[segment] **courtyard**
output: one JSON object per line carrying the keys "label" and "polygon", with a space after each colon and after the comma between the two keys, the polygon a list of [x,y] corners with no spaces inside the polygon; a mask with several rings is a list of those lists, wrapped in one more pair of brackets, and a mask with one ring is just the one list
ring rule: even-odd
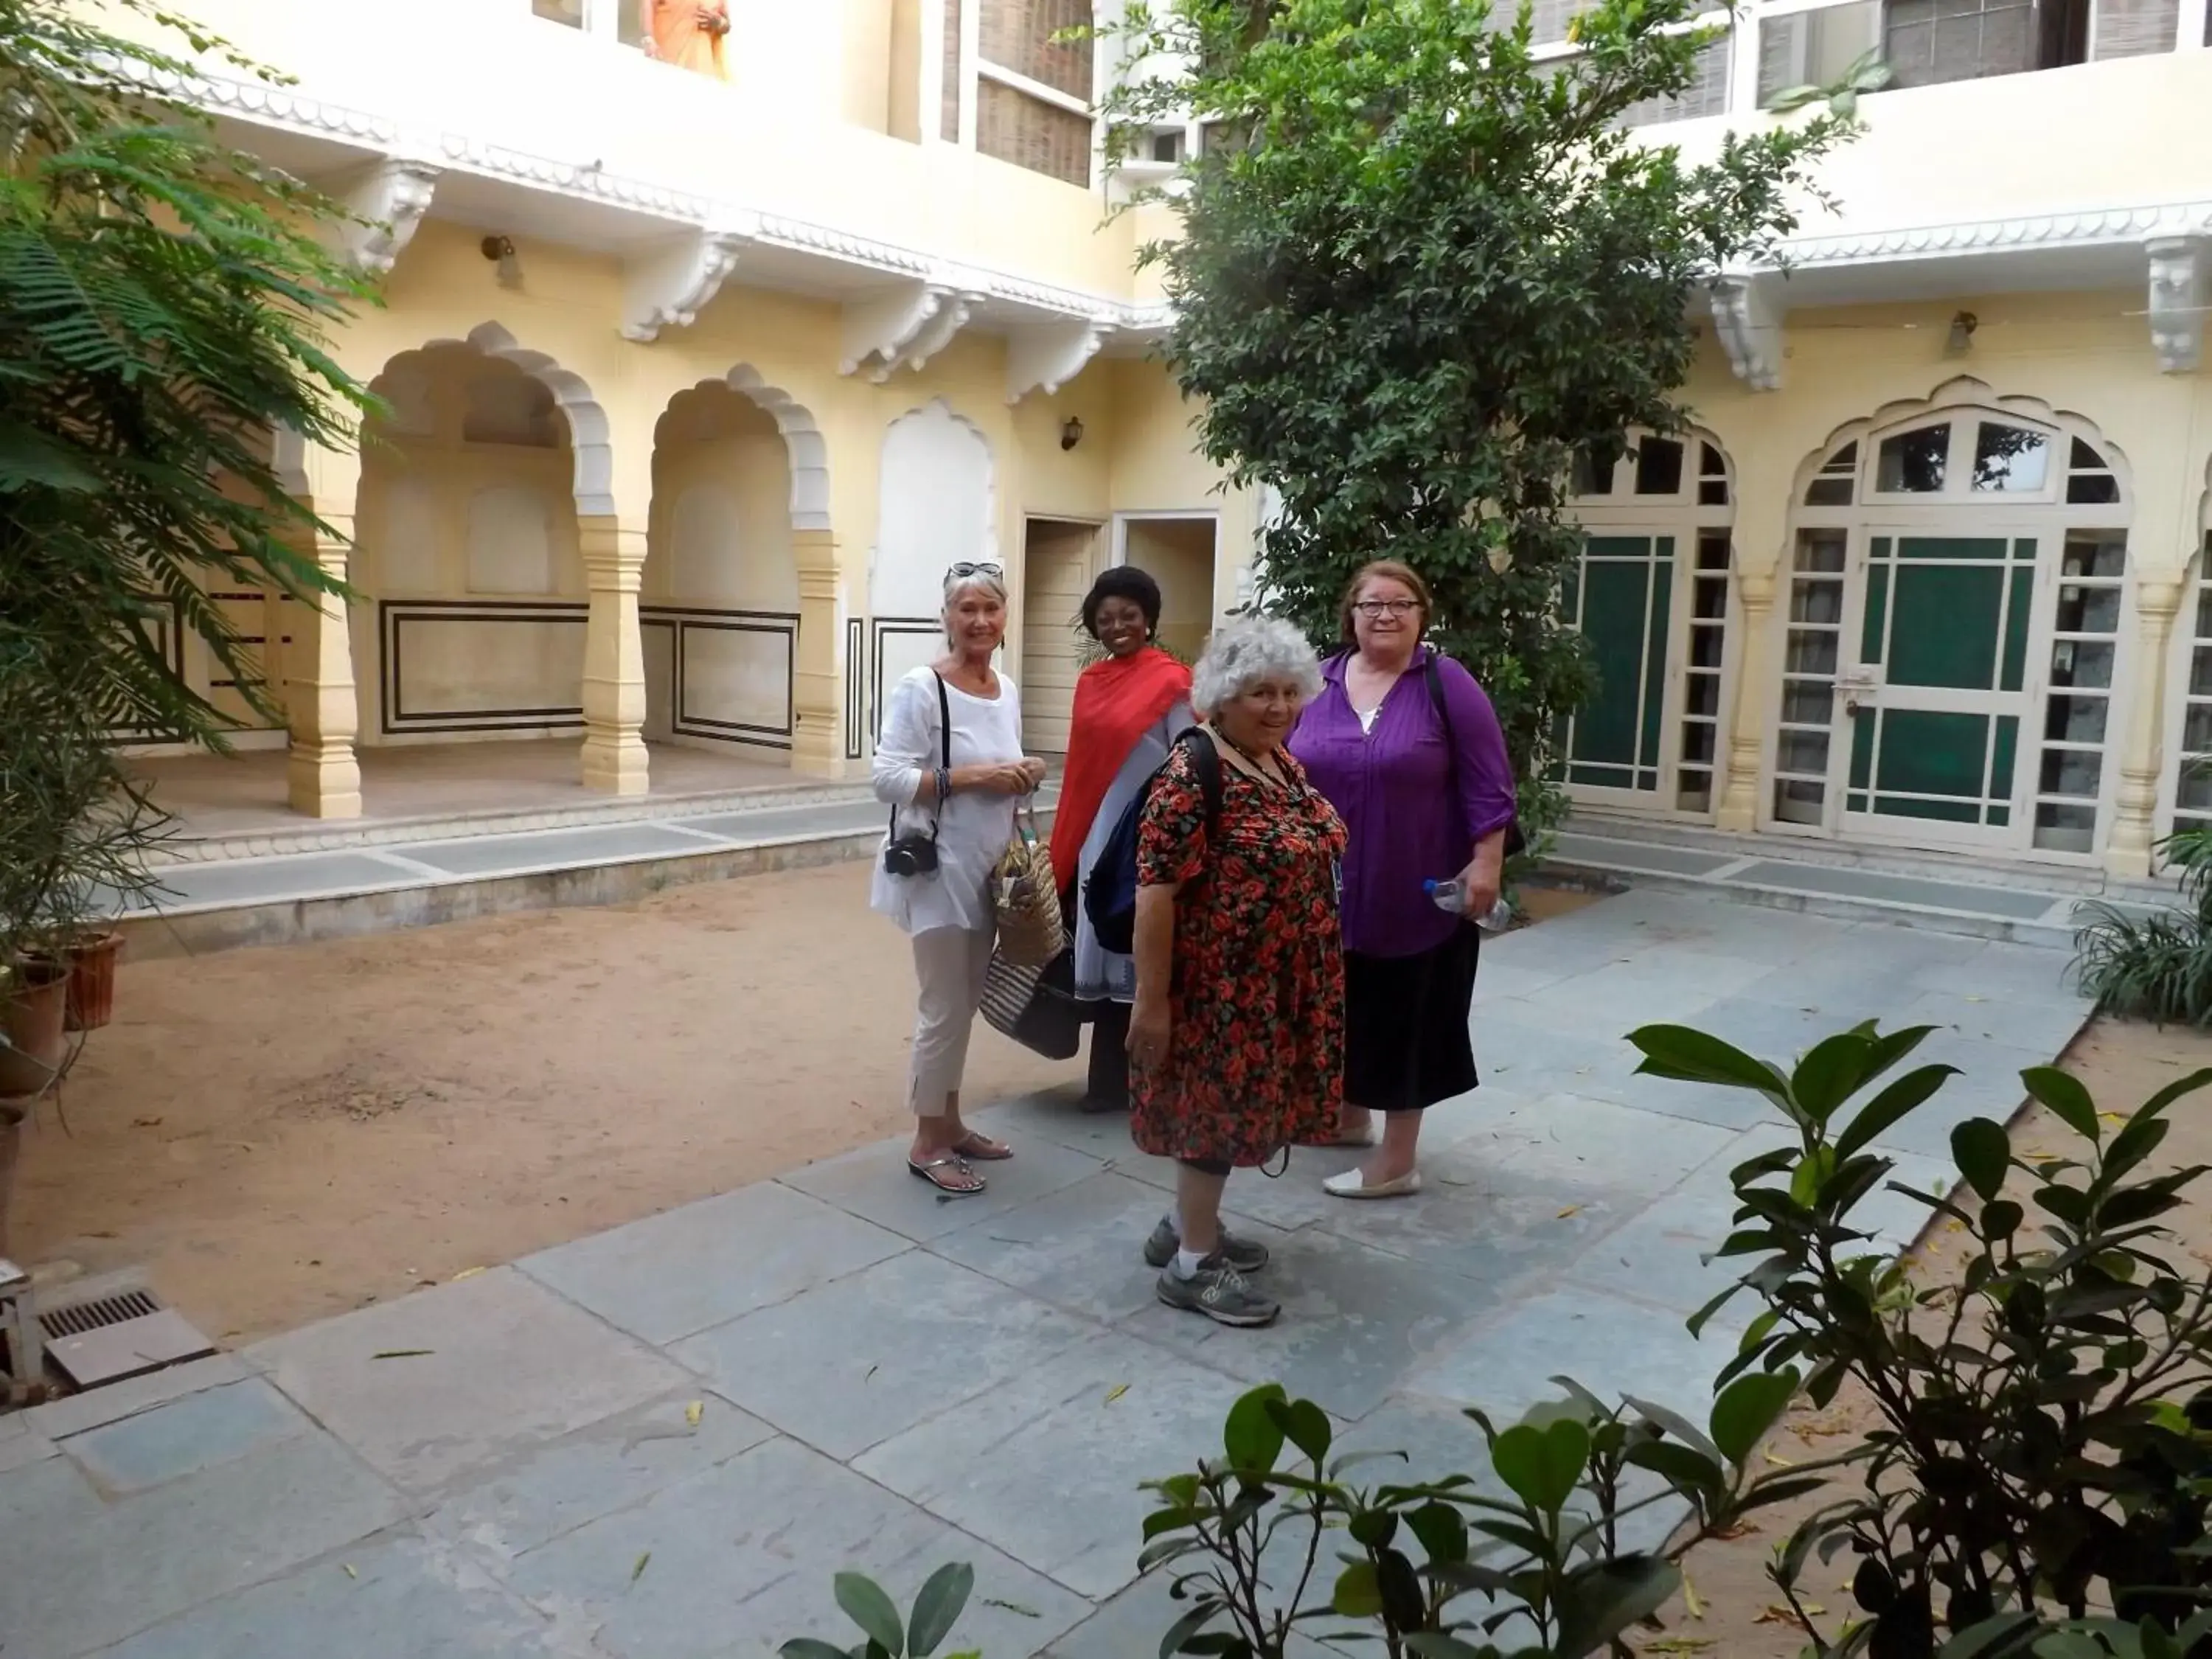
{"label": "courtyard", "polygon": [[[1150,1652],[1169,1621],[1164,1583],[1136,1576],[1142,1481],[1192,1466],[1241,1392],[1272,1380],[1327,1408],[1347,1440],[1457,1468],[1475,1461],[1466,1404],[1509,1417],[1554,1393],[1555,1375],[1701,1413],[1731,1333],[1691,1340],[1682,1322],[1725,1279],[1698,1259],[1728,1229],[1728,1170],[1773,1137],[1757,1101],[1635,1076],[1627,1030],[1680,1020],[1780,1059],[1858,1019],[1938,1026],[1927,1051],[1965,1073],[1890,1138],[1902,1180],[1940,1181],[1950,1124],[2019,1106],[2018,1070],[2065,1053],[2086,1020],[2056,950],[1644,890],[1580,905],[1489,946],[1474,1012],[1484,1088],[1431,1114],[1424,1195],[1407,1204],[1342,1206],[1318,1188],[1352,1153],[1298,1153],[1283,1179],[1235,1178],[1236,1224],[1272,1245],[1284,1319],[1267,1332],[1228,1332],[1159,1307],[1135,1248],[1164,1206],[1170,1167],[1133,1152],[1122,1121],[1075,1112],[1075,1069],[980,1039],[970,1092],[1019,1153],[980,1199],[951,1205],[902,1176],[895,1101],[909,969],[858,909],[859,872],[848,866],[692,888],[613,911],[572,911],[139,968],[151,1030],[121,1022],[70,1101],[73,1137],[44,1132],[27,1151],[20,1220],[34,1256],[145,1261],[177,1305],[225,1339],[219,1357],[0,1419],[0,1637],[9,1659],[373,1653],[723,1659],[839,1630],[829,1577],[858,1565],[904,1598],[943,1560],[971,1561],[979,1586],[953,1646],[1087,1659]],[[185,1020],[216,1012],[260,1054],[257,1070],[178,1041]],[[1888,1198],[1878,1213],[1901,1249],[1918,1226],[1918,1206]],[[398,951],[417,970],[380,976],[380,954]],[[489,1079],[471,1055],[513,1062]]]}

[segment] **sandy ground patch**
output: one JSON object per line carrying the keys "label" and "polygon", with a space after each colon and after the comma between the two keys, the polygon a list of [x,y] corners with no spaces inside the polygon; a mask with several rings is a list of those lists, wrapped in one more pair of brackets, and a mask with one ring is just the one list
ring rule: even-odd
{"label": "sandy ground patch", "polygon": [[[866,908],[868,866],[858,863],[685,887],[624,907],[564,910],[120,968],[115,1024],[93,1036],[63,1097],[67,1133],[50,1105],[26,1133],[11,1231],[17,1259],[97,1270],[137,1264],[201,1330],[228,1345],[253,1339],[743,1185],[900,1132],[915,987],[906,940]],[[967,1082],[975,1104],[1066,1085],[1079,1094],[1083,1064],[1042,1061],[979,1024]],[[1534,893],[1539,915],[1589,902],[1581,895]]]}

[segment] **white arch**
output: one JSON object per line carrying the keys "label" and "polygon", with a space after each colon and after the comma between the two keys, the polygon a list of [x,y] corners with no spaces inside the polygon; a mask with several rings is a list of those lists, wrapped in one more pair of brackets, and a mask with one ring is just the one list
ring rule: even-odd
{"label": "white arch", "polygon": [[544,354],[525,348],[501,324],[488,321],[471,330],[463,341],[443,338],[427,341],[420,350],[441,346],[466,346],[481,355],[508,362],[544,386],[551,394],[567,422],[573,460],[573,490],[579,515],[611,516],[616,510],[612,492],[611,424],[605,410],[586,380]]}
{"label": "white arch", "polygon": [[774,418],[786,450],[790,476],[788,512],[793,532],[827,532],[831,529],[830,490],[826,440],[812,411],[782,388],[768,383],[751,365],[740,363],[720,377],[700,380],[691,391],[724,385]]}
{"label": "white arch", "polygon": [[2123,510],[2133,508],[2131,468],[2124,453],[2090,417],[2031,396],[1998,393],[1987,383],[1963,374],[1940,384],[1924,398],[1899,398],[1879,406],[1872,414],[1838,423],[1800,463],[1792,480],[1792,509],[1802,507],[1808,488],[1826,461],[1845,443],[1862,442],[1921,417],[1965,408],[1982,408],[2035,422],[2069,437],[2080,437],[2104,456],[2121,489]]}
{"label": "white arch", "polygon": [[[902,430],[924,432],[933,427],[944,434],[957,433],[974,443],[981,456],[981,518],[980,545],[938,550],[959,557],[1000,562],[995,451],[982,429],[939,396],[908,410],[885,427],[881,451],[884,486],[879,505],[870,586],[870,611],[878,616],[936,615],[938,580],[953,558],[943,558],[922,577],[915,572],[899,572],[886,556],[886,529],[899,505],[890,499],[891,482],[889,465],[894,444]],[[937,529],[909,520],[898,526],[902,541],[908,529]],[[926,605],[920,609],[924,585],[929,589]],[[902,574],[909,579],[903,586],[898,579]],[[907,596],[903,609],[899,602],[902,592]]]}

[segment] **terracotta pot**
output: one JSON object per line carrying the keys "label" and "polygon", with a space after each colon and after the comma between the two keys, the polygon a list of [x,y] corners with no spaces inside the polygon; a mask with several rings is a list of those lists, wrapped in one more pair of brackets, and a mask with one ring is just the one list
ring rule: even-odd
{"label": "terracotta pot", "polygon": [[64,954],[69,968],[64,1027],[69,1031],[84,1031],[103,1028],[112,1018],[117,960],[125,939],[118,932],[97,934],[69,947]]}
{"label": "terracotta pot", "polygon": [[65,1020],[69,973],[57,964],[27,962],[20,966],[17,984],[0,997],[0,1032],[4,1032],[10,1047],[0,1049],[0,1097],[36,1095],[46,1090],[66,1052]]}

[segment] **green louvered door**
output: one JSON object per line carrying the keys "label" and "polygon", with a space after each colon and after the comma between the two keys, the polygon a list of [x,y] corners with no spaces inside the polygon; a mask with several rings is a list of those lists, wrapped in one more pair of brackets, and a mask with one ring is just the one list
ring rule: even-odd
{"label": "green louvered door", "polygon": [[2031,707],[2027,680],[2029,636],[2036,587],[2036,542],[2025,536],[1943,537],[1877,531],[1868,536],[1855,627],[1846,622],[1845,638],[1856,642],[1856,667],[1840,678],[1840,716],[1849,740],[1843,827],[1871,838],[1991,848],[2027,844],[2014,799],[2024,721]]}
{"label": "green louvered door", "polygon": [[1676,546],[1672,536],[1591,535],[1585,541],[1583,558],[1562,592],[1562,613],[1581,632],[1589,646],[1599,684],[1594,695],[1567,720],[1562,746],[1565,781],[1584,791],[1599,790],[1657,799],[1662,786],[1668,659]]}

